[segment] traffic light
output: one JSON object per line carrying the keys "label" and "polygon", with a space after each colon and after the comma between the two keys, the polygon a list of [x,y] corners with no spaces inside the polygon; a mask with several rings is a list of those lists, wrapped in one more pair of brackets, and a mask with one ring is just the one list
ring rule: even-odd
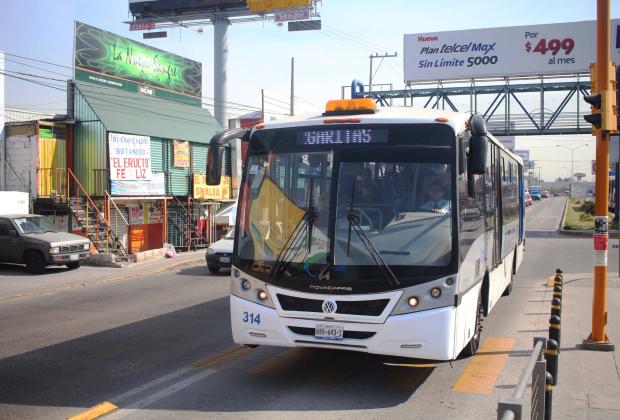
{"label": "traffic light", "polygon": [[591,95],[584,96],[584,100],[591,105],[592,114],[585,115],[584,119],[593,126],[592,130],[594,135],[598,131],[602,131],[614,133],[617,132],[617,115],[616,92],[616,70],[615,65],[611,64],[609,70],[610,82],[608,86],[598,86],[596,75],[597,71],[596,64],[590,64],[591,86]]}
{"label": "traffic light", "polygon": [[602,97],[597,85],[597,66],[595,62],[590,65],[591,90],[591,94],[584,96],[584,100],[591,105],[592,114],[584,115],[584,120],[592,125],[592,134],[595,135],[601,129],[602,119],[601,111]]}

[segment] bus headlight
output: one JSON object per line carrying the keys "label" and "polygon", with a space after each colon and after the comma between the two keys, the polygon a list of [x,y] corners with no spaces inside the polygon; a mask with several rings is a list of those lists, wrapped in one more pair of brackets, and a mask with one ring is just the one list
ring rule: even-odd
{"label": "bus headlight", "polygon": [[232,268],[231,285],[231,294],[242,299],[264,306],[274,309],[276,308],[267,290],[266,283],[248,275],[234,267]]}
{"label": "bus headlight", "polygon": [[408,299],[408,305],[412,307],[414,307],[418,305],[419,301],[417,297],[413,296]]}
{"label": "bus headlight", "polygon": [[441,296],[442,292],[440,288],[436,287],[435,287],[431,289],[430,294],[433,298],[438,298]]}

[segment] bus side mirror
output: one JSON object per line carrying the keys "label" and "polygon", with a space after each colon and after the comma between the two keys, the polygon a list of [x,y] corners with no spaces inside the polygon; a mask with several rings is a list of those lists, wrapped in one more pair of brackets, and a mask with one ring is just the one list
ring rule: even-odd
{"label": "bus side mirror", "polygon": [[482,175],[485,173],[487,164],[487,138],[483,135],[473,135],[470,141],[468,165],[468,171],[470,175]]}
{"label": "bus side mirror", "polygon": [[206,180],[206,185],[219,185],[221,181],[223,146],[232,140],[239,138],[247,142],[250,131],[251,130],[242,128],[231,129],[225,130],[213,136],[209,144],[207,157]]}
{"label": "bus side mirror", "polygon": [[459,144],[459,149],[458,154],[459,158],[458,162],[459,166],[459,175],[460,175],[464,174],[467,170],[467,150],[469,143],[468,139],[462,138],[461,137]]}
{"label": "bus side mirror", "polygon": [[219,185],[221,181],[222,163],[223,148],[219,145],[210,145],[208,151],[207,157],[206,180],[206,185]]}

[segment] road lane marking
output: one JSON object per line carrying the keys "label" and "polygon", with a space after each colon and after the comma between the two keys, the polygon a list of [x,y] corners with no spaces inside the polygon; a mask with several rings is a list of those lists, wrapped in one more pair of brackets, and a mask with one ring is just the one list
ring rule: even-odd
{"label": "road lane marking", "polygon": [[110,399],[118,404],[120,402],[145,391],[149,389],[163,384],[171,380],[188,373],[194,371],[192,368],[182,368],[168,374],[146,383],[122,394],[116,396]]}
{"label": "road lane marking", "polygon": [[126,407],[118,410],[107,417],[106,420],[111,419],[119,419],[124,418],[133,414],[139,410],[154,404],[163,399],[192,385],[197,382],[200,381],[217,372],[217,369],[205,369],[197,373],[171,385],[153,394],[134,402]]}
{"label": "road lane marking", "polygon": [[73,289],[103,284],[142,277],[156,274],[186,266],[199,266],[202,264],[198,261],[183,261],[170,266],[148,272],[140,273],[133,273],[124,275],[105,278],[89,283],[82,282],[56,288],[46,289],[36,291],[20,293],[13,295],[0,296],[0,302],[12,300],[20,298],[31,297],[35,297],[47,295]]}
{"label": "road lane marking", "polygon": [[204,359],[199,360],[192,363],[193,368],[218,368],[224,366],[224,365],[244,356],[255,349],[238,345],[234,345],[223,351],[212,355]]}
{"label": "road lane marking", "polygon": [[109,413],[111,413],[118,409],[117,406],[109,402],[103,402],[81,413],[71,417],[67,418],[67,420],[92,420]]}
{"label": "road lane marking", "polygon": [[471,359],[469,363],[452,387],[455,392],[465,393],[490,394],[513,346],[514,339],[497,337],[488,337],[475,355]]}

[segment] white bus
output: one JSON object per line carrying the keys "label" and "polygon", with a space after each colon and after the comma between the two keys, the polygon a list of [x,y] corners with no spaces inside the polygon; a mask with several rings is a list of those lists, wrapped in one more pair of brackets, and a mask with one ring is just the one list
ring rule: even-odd
{"label": "white bus", "polygon": [[487,132],[482,116],[433,110],[389,107],[377,109],[372,98],[329,101],[324,114],[260,124],[248,132],[236,128],[212,138],[208,162],[208,183],[218,184],[221,167],[221,145],[235,137],[249,142],[240,188],[234,251],[232,262],[230,307],[233,339],[238,344],[341,349],[420,359],[447,360],[475,353],[479,346],[481,321],[512,288],[513,277],[522,262],[524,247],[524,191],[521,160]]}

